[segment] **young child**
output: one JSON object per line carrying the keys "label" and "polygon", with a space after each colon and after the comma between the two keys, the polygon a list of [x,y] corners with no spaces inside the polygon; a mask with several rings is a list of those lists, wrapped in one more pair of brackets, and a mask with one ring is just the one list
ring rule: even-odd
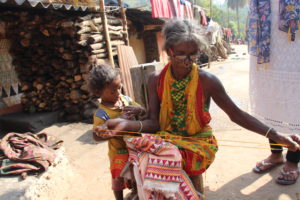
{"label": "young child", "polygon": [[117,200],[123,199],[123,189],[125,189],[125,184],[122,178],[120,178],[120,174],[128,159],[128,153],[125,142],[124,142],[122,137],[114,137],[106,135],[102,135],[95,131],[99,125],[102,125],[106,120],[120,117],[128,119],[133,119],[137,117],[141,116],[145,114],[145,109],[135,102],[129,97],[121,94],[122,84],[120,75],[117,70],[107,65],[98,65],[94,66],[90,72],[89,83],[89,87],[93,93],[101,99],[101,102],[98,109],[94,115],[94,127],[93,136],[96,141],[104,140],[108,140],[109,151],[108,155],[110,159],[110,167],[112,178],[112,189]]}

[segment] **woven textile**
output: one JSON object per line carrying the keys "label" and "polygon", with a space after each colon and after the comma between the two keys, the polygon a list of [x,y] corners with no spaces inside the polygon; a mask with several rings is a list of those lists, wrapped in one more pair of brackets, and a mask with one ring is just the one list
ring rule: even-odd
{"label": "woven textile", "polygon": [[[19,89],[20,81],[19,83],[17,72],[16,73],[15,68],[12,64],[13,59],[9,52],[10,45],[10,41],[6,39],[1,39],[1,36],[0,38],[0,98],[4,103],[2,106],[0,103],[0,109],[6,107],[11,106],[16,104],[20,104],[21,100],[21,95],[22,95],[19,90]],[[1,30],[1,25],[0,28]]]}
{"label": "woven textile", "polygon": [[268,125],[279,131],[291,133],[290,132],[300,133],[300,72],[300,58],[299,54],[300,50],[300,39],[297,38],[294,42],[288,42],[286,33],[278,29],[279,7],[278,1],[272,1],[272,21],[271,48],[272,53],[271,56],[271,61],[268,65],[267,69],[261,68],[256,63],[257,58],[252,56],[250,59],[250,93],[251,111],[256,117]]}
{"label": "woven textile", "polygon": [[156,200],[162,200],[167,198],[172,199],[199,199],[193,186],[184,172],[181,167],[181,156],[177,147],[170,143],[165,141],[158,136],[152,136],[144,135],[146,136],[136,138],[130,137],[126,138],[126,143],[129,150],[129,160],[134,166],[135,176],[139,193],[139,199]]}

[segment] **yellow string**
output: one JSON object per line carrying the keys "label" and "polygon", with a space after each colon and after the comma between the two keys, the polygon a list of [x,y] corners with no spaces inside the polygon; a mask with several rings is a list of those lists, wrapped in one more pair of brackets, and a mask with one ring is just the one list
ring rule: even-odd
{"label": "yellow string", "polygon": [[288,33],[288,42],[291,43],[292,39],[291,38],[292,34],[291,36],[291,28],[289,28]]}
{"label": "yellow string", "polygon": [[[153,135],[157,136],[157,135],[161,136],[165,136],[164,135],[153,133],[142,133],[131,131],[123,131],[117,130],[101,129],[104,131],[115,131],[121,133],[127,133],[138,134],[143,135],[141,134]],[[241,147],[248,148],[261,149],[278,150],[282,150],[280,149],[265,147],[257,147],[245,146],[227,145],[223,145],[218,144],[218,146],[222,146]],[[241,143],[245,143],[254,144],[265,145],[264,143],[250,142],[241,141],[227,140],[217,140],[220,141],[232,142]],[[100,135],[104,135],[112,137],[122,137],[126,136],[135,137],[139,137],[141,136],[136,136],[120,134],[120,135],[115,134],[113,135],[103,133]],[[190,137],[174,135],[172,138],[178,138],[185,139],[183,138],[194,139],[200,139],[204,137]],[[276,146],[280,146],[286,149],[286,145],[282,144],[278,144],[270,143],[272,145]],[[195,141],[194,142],[194,143],[203,145],[202,143]],[[170,141],[172,140],[165,138],[165,140]]]}
{"label": "yellow string", "polygon": [[298,23],[298,36],[300,39],[300,20]]}

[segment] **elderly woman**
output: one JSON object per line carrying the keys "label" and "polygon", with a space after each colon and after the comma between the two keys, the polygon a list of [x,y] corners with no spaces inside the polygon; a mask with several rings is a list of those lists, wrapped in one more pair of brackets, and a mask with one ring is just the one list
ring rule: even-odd
{"label": "elderly woman", "polygon": [[209,124],[210,120],[209,107],[211,99],[228,115],[233,122],[249,130],[257,133],[273,140],[280,144],[284,144],[292,151],[299,149],[300,140],[298,135],[284,135],[265,125],[252,116],[238,108],[226,93],[224,87],[217,77],[199,68],[194,62],[198,59],[200,42],[192,26],[188,21],[180,20],[170,20],[164,25],[163,32],[165,39],[164,47],[171,61],[166,65],[162,71],[153,73],[148,80],[149,108],[148,118],[142,122],[138,121],[131,121],[123,119],[114,119],[106,121],[106,126],[112,130],[152,132],[161,131],[158,133],[174,144],[179,148],[182,158],[183,168],[190,177],[195,186],[197,183],[198,174],[202,174],[213,161],[217,150],[217,144]]}

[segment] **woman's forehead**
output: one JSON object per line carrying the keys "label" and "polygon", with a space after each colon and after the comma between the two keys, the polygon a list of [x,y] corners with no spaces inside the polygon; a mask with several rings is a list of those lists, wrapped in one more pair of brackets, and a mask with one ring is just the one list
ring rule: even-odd
{"label": "woman's forehead", "polygon": [[174,45],[173,44],[173,49],[176,53],[177,52],[192,53],[198,51],[198,46],[195,42],[189,41],[183,41],[185,42],[180,42]]}

